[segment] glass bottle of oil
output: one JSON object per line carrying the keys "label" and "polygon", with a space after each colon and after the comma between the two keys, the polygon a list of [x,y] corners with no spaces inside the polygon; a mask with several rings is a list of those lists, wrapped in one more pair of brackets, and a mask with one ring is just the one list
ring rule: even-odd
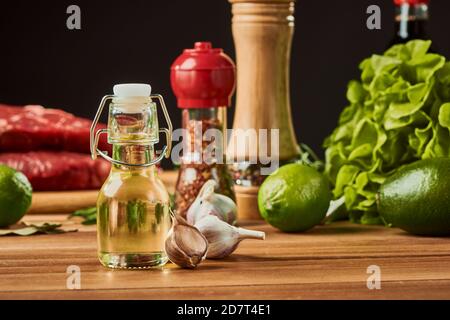
{"label": "glass bottle of oil", "polygon": [[[171,225],[171,218],[169,208],[169,195],[163,183],[158,177],[155,165],[165,156],[170,156],[172,126],[162,97],[158,95],[151,95],[151,86],[142,84],[122,84],[114,86],[114,96],[104,96],[91,129],[91,151],[94,159],[99,155],[110,161],[112,165],[110,174],[99,193],[97,204],[97,221],[98,255],[100,261],[106,268],[143,269],[163,266],[168,260],[163,246]],[[95,127],[105,105],[108,100],[112,100],[109,106],[108,128],[95,132]],[[112,158],[97,148],[99,136],[102,132],[107,134],[109,143],[113,145]],[[169,128],[159,129],[156,103],[154,99],[159,100]],[[159,132],[165,133],[167,144],[157,158],[154,145],[159,142]]]}

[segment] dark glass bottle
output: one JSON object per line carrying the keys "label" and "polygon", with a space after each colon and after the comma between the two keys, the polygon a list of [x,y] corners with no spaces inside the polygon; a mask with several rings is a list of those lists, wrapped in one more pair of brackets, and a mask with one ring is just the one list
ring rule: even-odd
{"label": "dark glass bottle", "polygon": [[395,35],[389,44],[389,47],[395,44],[408,42],[413,39],[419,39],[428,40],[429,38],[427,29],[429,16],[428,7],[429,0],[393,0],[396,6],[395,25]]}

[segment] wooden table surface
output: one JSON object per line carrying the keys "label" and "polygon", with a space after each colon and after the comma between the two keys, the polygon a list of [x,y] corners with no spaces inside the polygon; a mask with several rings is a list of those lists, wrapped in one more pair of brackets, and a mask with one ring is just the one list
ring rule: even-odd
{"label": "wooden table surface", "polygon": [[[56,235],[42,235],[27,237],[0,237],[0,299],[26,298],[61,299],[68,298],[77,299],[295,299],[325,298],[330,299],[357,299],[368,298],[381,299],[450,298],[450,238],[431,238],[411,236],[397,229],[353,225],[346,222],[336,223],[326,226],[320,226],[304,234],[287,234],[279,232],[262,222],[243,222],[246,227],[267,232],[266,241],[245,240],[233,255],[225,260],[206,260],[197,270],[185,270],[168,263],[163,269],[139,271],[107,270],[97,260],[95,226],[68,225],[67,228],[79,227],[79,232]],[[71,264],[81,268],[81,290],[70,290],[66,288],[67,275],[66,270]],[[380,266],[381,273],[381,290],[368,290],[367,285],[367,268],[372,265]],[[67,223],[67,215],[28,215],[27,221],[61,221]]]}

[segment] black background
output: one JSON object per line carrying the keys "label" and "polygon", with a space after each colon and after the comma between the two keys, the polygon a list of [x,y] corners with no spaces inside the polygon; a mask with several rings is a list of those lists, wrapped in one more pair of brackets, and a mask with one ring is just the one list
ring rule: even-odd
{"label": "black background", "polygon": [[[222,47],[234,60],[234,49],[231,31],[231,5],[225,0],[178,0],[160,1],[140,0],[114,1],[98,0],[68,1],[56,0],[26,1],[17,0],[0,3],[0,103],[18,104],[41,104],[45,106],[61,108],[81,116],[92,118],[102,96],[112,92],[112,86],[116,83],[129,82],[143,82],[152,84],[153,91],[164,96],[175,127],[180,126],[180,114],[169,83],[170,65],[183,49],[191,47],[195,41],[211,41],[215,47]],[[299,141],[309,144],[316,150],[320,152],[323,139],[329,134],[336,124],[338,114],[346,104],[345,95],[347,81],[359,75],[357,66],[362,59],[370,54],[382,52],[394,34],[394,7],[391,0],[297,0],[295,17],[296,23],[291,62],[291,93],[294,124]],[[431,15],[429,33],[442,54],[450,57],[450,0],[432,0],[430,6]],[[79,5],[82,13],[82,30],[73,31],[66,29],[66,8],[73,3]],[[372,4],[380,5],[382,14],[382,30],[368,30],[366,26],[366,8]],[[228,114],[232,120],[233,107]]]}

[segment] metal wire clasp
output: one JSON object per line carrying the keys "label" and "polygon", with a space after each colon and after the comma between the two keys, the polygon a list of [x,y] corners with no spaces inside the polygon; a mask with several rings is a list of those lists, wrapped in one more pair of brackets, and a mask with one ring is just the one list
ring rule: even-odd
{"label": "metal wire clasp", "polygon": [[96,159],[98,155],[115,164],[136,167],[148,167],[156,164],[164,158],[164,156],[169,159],[172,147],[172,135],[173,127],[164,101],[162,96],[158,94],[150,95],[150,99],[157,99],[161,106],[168,128],[163,128],[159,129],[159,133],[164,133],[166,137],[166,144],[160,152],[159,156],[155,159],[143,164],[133,164],[113,159],[112,157],[108,156],[106,151],[102,151],[98,149],[98,143],[101,134],[108,134],[109,130],[107,129],[102,129],[95,131],[97,125],[104,108],[108,101],[118,97],[117,96],[109,95],[104,96],[101,101],[91,126],[90,131],[90,148],[92,159]]}

